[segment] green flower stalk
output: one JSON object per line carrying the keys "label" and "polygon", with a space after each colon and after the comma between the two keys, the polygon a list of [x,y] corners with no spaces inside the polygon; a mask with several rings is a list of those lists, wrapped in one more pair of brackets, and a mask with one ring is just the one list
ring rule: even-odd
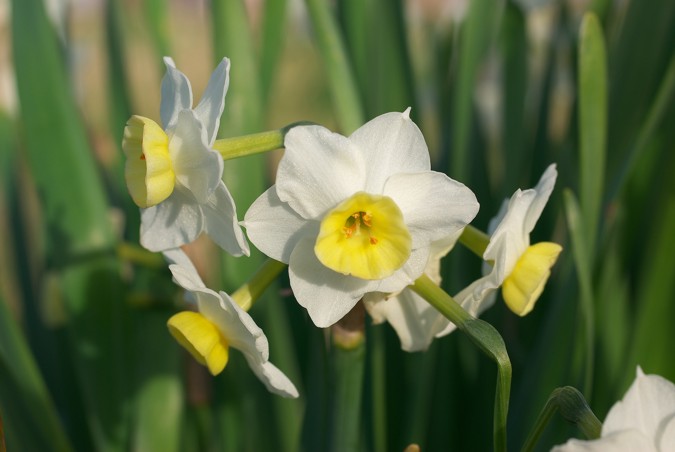
{"label": "green flower stalk", "polygon": [[511,364],[502,338],[496,330],[488,323],[473,317],[467,312],[448,294],[437,285],[427,276],[423,275],[411,286],[412,290],[425,299],[463,332],[491,359],[497,364],[498,368],[497,384],[495,397],[494,424],[493,431],[494,451],[506,451],[506,429],[512,371]]}

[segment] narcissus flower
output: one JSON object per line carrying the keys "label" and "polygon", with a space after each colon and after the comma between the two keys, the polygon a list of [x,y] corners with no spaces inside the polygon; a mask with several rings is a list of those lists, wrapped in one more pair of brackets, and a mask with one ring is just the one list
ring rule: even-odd
{"label": "narcissus flower", "polygon": [[555,164],[551,164],[545,171],[536,187],[522,191],[518,189],[508,202],[504,202],[497,216],[491,222],[488,229],[492,232],[489,243],[483,255],[484,260],[488,263],[489,273],[473,283],[454,297],[471,315],[478,315],[490,306],[495,301],[491,294],[501,286],[504,300],[507,305],[514,313],[523,316],[530,312],[541,294],[550,274],[551,269],[563,247],[555,243],[545,242],[530,245],[530,234],[539,218],[552,192],[557,176]]}
{"label": "narcissus flower", "polygon": [[657,375],[645,375],[638,366],[636,378],[624,397],[611,408],[603,424],[600,439],[586,441],[572,439],[563,445],[553,448],[553,452],[585,452],[602,451],[631,452],[635,451],[648,452],[663,452],[675,450],[675,384]]}
{"label": "narcissus flower", "polygon": [[242,352],[251,369],[270,391],[285,397],[298,397],[298,392],[292,383],[279,369],[269,362],[269,345],[266,336],[249,315],[233,301],[231,297],[224,292],[218,293],[206,287],[189,259],[179,248],[164,253],[169,262],[174,281],[186,291],[186,298],[195,304],[198,311],[183,311],[170,318],[167,324],[172,335],[197,361],[208,368],[211,374],[216,375],[223,371],[228,361],[230,348],[235,348]]}
{"label": "narcissus flower", "polygon": [[293,128],[285,138],[286,152],[279,165],[276,184],[256,200],[247,213],[243,223],[252,242],[269,257],[288,264],[291,286],[299,303],[306,308],[314,323],[320,327],[326,327],[341,319],[367,292],[397,292],[413,282],[424,271],[432,242],[462,229],[477,214],[478,204],[471,190],[441,173],[431,171],[428,151],[421,132],[410,119],[409,109],[402,113],[388,113],[371,120],[347,138],[319,126],[306,126]]}
{"label": "narcissus flower", "polygon": [[126,157],[125,176],[129,192],[136,204],[142,208],[140,244],[152,251],[161,251],[177,247],[195,240],[202,232],[207,233],[221,248],[234,255],[249,254],[248,244],[237,221],[234,201],[222,180],[223,162],[221,155],[212,148],[218,129],[229,82],[229,60],[224,58],[212,75],[202,99],[194,109],[190,83],[185,75],[177,69],[170,58],[165,58],[167,72],[163,79],[160,112],[163,128],[150,119],[139,116],[131,116],[124,131],[123,147]]}

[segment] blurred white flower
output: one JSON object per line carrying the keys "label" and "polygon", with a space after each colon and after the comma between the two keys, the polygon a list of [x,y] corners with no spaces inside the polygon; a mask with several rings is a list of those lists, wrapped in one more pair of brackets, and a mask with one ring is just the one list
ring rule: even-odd
{"label": "blurred white flower", "polygon": [[471,190],[441,173],[431,171],[428,151],[421,132],[410,119],[409,109],[402,113],[388,113],[371,120],[347,138],[319,126],[295,127],[285,138],[286,152],[280,163],[276,184],[257,199],[246,214],[244,224],[251,241],[269,257],[289,264],[290,283],[296,297],[318,327],[327,327],[341,319],[367,292],[396,292],[415,281],[423,272],[429,257],[431,243],[461,230],[477,214],[478,204]]}
{"label": "blurred white flower", "polygon": [[229,356],[229,347],[240,350],[254,373],[265,385],[269,391],[285,397],[298,397],[298,393],[292,382],[276,367],[269,360],[269,346],[268,341],[262,330],[256,325],[251,316],[235,303],[230,296],[223,292],[218,293],[206,287],[188,257],[179,249],[163,252],[170,264],[170,268],[175,282],[187,291],[186,298],[197,306],[198,312],[184,311],[172,316],[167,323],[169,330],[174,337],[197,361],[206,366],[213,375],[219,374],[226,366]]}
{"label": "blurred white flower", "polygon": [[603,424],[600,439],[585,441],[576,439],[572,439],[564,444],[553,448],[552,452],[590,452],[599,451],[632,452],[636,451],[645,452],[670,452],[675,451],[675,384],[657,375],[645,375],[639,366],[636,378],[624,397],[611,408]]}
{"label": "blurred white flower", "polygon": [[225,57],[212,74],[203,97],[197,106],[192,110],[192,90],[187,77],[177,69],[170,58],[165,58],[167,72],[162,81],[162,93],[160,113],[164,129],[148,118],[134,116],[128,121],[124,134],[123,147],[126,157],[125,175],[128,189],[135,203],[142,208],[141,245],[152,251],[161,251],[178,247],[193,241],[204,231],[222,248],[233,255],[249,254],[248,245],[237,221],[234,201],[222,180],[223,162],[221,155],[211,148],[215,140],[224,106],[224,99],[229,83],[229,60]]}

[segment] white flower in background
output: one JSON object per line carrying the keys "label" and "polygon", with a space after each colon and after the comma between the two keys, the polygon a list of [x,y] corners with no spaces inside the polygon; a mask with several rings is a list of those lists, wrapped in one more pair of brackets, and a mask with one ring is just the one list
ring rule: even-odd
{"label": "white flower in background", "polygon": [[[409,352],[423,351],[427,349],[435,337],[439,337],[450,332],[447,328],[451,322],[432,306],[426,300],[409,288],[405,288],[398,293],[390,294],[378,292],[369,293],[364,296],[365,307],[376,325],[387,321],[395,330],[399,338],[403,350]],[[441,286],[440,261],[454,246],[462,231],[460,230],[451,236],[431,243],[430,250],[430,258],[424,272],[432,281]]]}
{"label": "white flower in background", "polygon": [[279,165],[276,184],[257,199],[246,214],[244,222],[250,240],[269,257],[289,264],[290,283],[296,297],[318,327],[327,327],[341,319],[367,292],[398,292],[421,275],[429,258],[431,242],[461,230],[477,214],[478,204],[471,190],[441,173],[431,171],[428,151],[421,132],[410,119],[409,109],[402,113],[388,113],[371,120],[347,138],[319,126],[295,127],[285,137],[285,154]]}
{"label": "white flower in background", "polygon": [[644,452],[670,452],[675,451],[675,384],[657,375],[645,375],[638,366],[636,378],[624,397],[611,408],[603,424],[600,439],[586,441],[572,439],[563,445],[553,448],[553,452],[590,452],[599,451],[633,452],[637,451]]}
{"label": "white flower in background", "polygon": [[235,303],[230,296],[223,292],[218,293],[205,286],[189,258],[179,249],[166,251],[164,255],[171,264],[169,267],[176,283],[186,290],[186,298],[197,306],[198,312],[190,311],[183,311],[170,318],[167,324],[172,336],[200,363],[208,368],[211,374],[218,375],[225,367],[228,360],[230,347],[240,350],[254,373],[265,385],[269,391],[285,397],[298,397],[298,392],[292,383],[279,369],[269,362],[269,346],[268,341],[262,330],[256,325],[251,316]]}
{"label": "white flower in background", "polygon": [[187,77],[177,69],[170,58],[165,58],[167,72],[162,81],[160,114],[164,129],[148,118],[133,115],[128,122],[124,134],[123,147],[126,157],[125,176],[129,192],[137,205],[142,208],[140,244],[152,251],[161,251],[178,247],[193,241],[204,231],[222,248],[233,255],[249,254],[248,244],[237,221],[234,201],[222,180],[223,162],[221,155],[211,148],[215,140],[224,106],[224,99],[229,83],[229,60],[225,57],[213,73],[201,101],[192,110],[192,90]]}
{"label": "white flower in background", "polygon": [[[483,255],[489,273],[474,282],[454,297],[471,315],[479,315],[494,303],[494,293],[501,285],[504,301],[514,313],[523,316],[530,312],[541,293],[550,275],[550,271],[562,249],[560,245],[550,242],[541,242],[530,246],[530,234],[539,218],[552,192],[557,176],[556,164],[552,164],[545,171],[535,188],[523,190],[518,189],[508,202],[504,202],[498,214],[489,224],[489,231],[493,231],[488,245]],[[455,326],[450,324],[448,328],[452,330]]]}

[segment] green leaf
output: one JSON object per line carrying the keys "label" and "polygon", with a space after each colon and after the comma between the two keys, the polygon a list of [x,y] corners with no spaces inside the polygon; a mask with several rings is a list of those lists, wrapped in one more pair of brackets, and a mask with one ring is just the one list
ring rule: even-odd
{"label": "green leaf", "polygon": [[594,340],[595,336],[594,327],[594,307],[591,268],[590,264],[589,249],[586,238],[581,210],[572,190],[566,189],[563,194],[568,227],[572,245],[572,250],[580,291],[580,317],[581,325],[578,345],[582,351],[583,357],[583,369],[579,372],[583,377],[583,392],[589,399],[591,396],[594,365]]}
{"label": "green leaf", "polygon": [[349,134],[361,126],[364,122],[364,116],[354,75],[346,54],[343,37],[339,32],[333,12],[329,9],[329,4],[322,0],[306,0],[307,5],[316,36],[318,48],[324,60],[325,72],[330,84],[333,100],[336,110],[336,116],[343,133]]}
{"label": "green leaf", "polygon": [[59,417],[26,341],[12,314],[9,310],[4,300],[0,298],[0,382],[0,411],[4,416],[3,418],[9,450],[31,450],[70,451],[72,448],[60,422]]}
{"label": "green leaf", "polygon": [[450,163],[447,174],[461,181],[467,181],[470,173],[470,140],[473,123],[473,99],[478,69],[484,58],[494,34],[500,10],[492,0],[472,0],[468,7],[468,15],[463,24],[460,32],[458,77],[453,94],[452,104],[452,126],[453,134]]}
{"label": "green leaf", "polygon": [[581,24],[578,68],[579,86],[579,145],[580,201],[585,243],[589,251],[587,258],[593,259],[598,226],[601,217],[604,182],[607,129],[607,73],[605,44],[602,29],[597,17],[592,13],[586,13]]}
{"label": "green leaf", "polygon": [[260,68],[261,86],[261,96],[264,105],[267,103],[277,74],[278,61],[280,56],[284,40],[284,36],[286,27],[286,20],[287,0],[267,0],[264,7],[263,31]]}
{"label": "green leaf", "polygon": [[114,238],[111,223],[108,219],[108,205],[83,125],[71,94],[58,43],[45,13],[42,2],[38,0],[14,0],[12,4],[12,42],[21,110],[22,125],[28,158],[43,206],[43,217],[48,249],[47,262],[60,270],[62,293],[69,316],[69,338],[75,360],[79,387],[82,391],[92,434],[100,450],[123,450],[127,444],[127,353],[124,333],[126,320],[122,286],[117,261],[113,258]]}

